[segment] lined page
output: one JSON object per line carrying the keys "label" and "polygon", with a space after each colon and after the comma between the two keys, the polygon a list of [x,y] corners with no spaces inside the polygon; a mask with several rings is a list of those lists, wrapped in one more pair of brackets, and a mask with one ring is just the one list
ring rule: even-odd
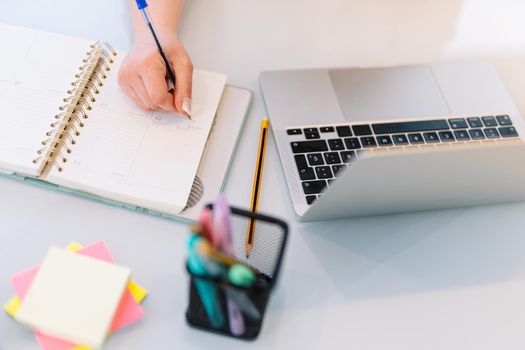
{"label": "lined page", "polygon": [[27,175],[37,175],[40,164],[33,164],[32,160],[37,157],[36,151],[42,147],[41,143],[46,137],[45,133],[52,129],[50,126],[67,91],[89,46],[90,41],[18,27],[0,24],[0,168],[7,171],[20,172]]}
{"label": "lined page", "polygon": [[71,153],[61,172],[54,169],[48,176],[49,181],[112,199],[174,214],[178,213],[185,207],[225,84],[226,79],[224,75],[199,71],[195,71],[194,76],[192,97],[193,103],[193,113],[191,121],[174,113],[142,111],[123,93],[117,83],[118,68],[126,53],[120,51],[95,103]]}

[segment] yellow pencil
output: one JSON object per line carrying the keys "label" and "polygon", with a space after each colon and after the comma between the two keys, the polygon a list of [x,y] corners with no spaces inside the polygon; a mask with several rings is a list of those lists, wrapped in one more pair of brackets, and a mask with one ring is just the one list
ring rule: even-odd
{"label": "yellow pencil", "polygon": [[[262,120],[261,127],[258,154],[255,170],[252,192],[250,211],[252,214],[257,212],[261,183],[265,154],[269,122],[269,118],[265,118]],[[248,258],[252,252],[254,241],[256,220],[252,218],[249,218],[245,247],[246,251],[246,257]]]}

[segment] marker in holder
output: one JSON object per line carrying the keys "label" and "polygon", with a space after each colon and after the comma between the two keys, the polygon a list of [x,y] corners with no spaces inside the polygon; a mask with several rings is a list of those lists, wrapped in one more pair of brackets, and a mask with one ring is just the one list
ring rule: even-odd
{"label": "marker in holder", "polygon": [[[232,283],[233,279],[228,276],[219,276],[199,275],[191,272],[187,264],[187,270],[190,276],[189,297],[189,302],[186,314],[186,319],[189,325],[196,328],[240,339],[255,340],[260,333],[271,292],[276,284],[279,273],[288,236],[288,225],[284,222],[275,218],[232,207],[231,214],[232,237],[234,248],[234,253],[233,257],[235,261],[256,271],[255,281],[248,287]],[[216,291],[216,302],[222,313],[225,322],[219,327],[213,327],[197,289],[197,285],[203,283],[214,286]],[[244,321],[245,332],[239,335],[234,335],[230,330],[230,321],[228,313],[227,299],[233,300],[239,305]],[[250,219],[256,220],[253,248],[250,255],[246,258],[246,236]],[[213,210],[211,205],[206,206]]]}

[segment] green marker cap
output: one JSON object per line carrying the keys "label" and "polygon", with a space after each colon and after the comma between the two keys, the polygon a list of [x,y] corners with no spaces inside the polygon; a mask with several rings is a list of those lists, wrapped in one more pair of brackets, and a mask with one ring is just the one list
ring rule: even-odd
{"label": "green marker cap", "polygon": [[231,266],[228,272],[228,278],[231,283],[237,286],[244,287],[251,287],[256,279],[256,276],[252,269],[249,268],[244,265],[240,264],[236,264]]}

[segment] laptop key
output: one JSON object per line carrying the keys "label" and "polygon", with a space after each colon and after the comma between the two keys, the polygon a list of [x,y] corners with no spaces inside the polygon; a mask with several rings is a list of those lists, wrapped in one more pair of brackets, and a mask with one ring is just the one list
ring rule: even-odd
{"label": "laptop key", "polygon": [[340,152],[341,160],[342,158],[343,163],[348,163],[356,159],[356,156],[355,151],[342,151],[344,152]]}
{"label": "laptop key", "polygon": [[389,134],[393,134],[413,132],[419,132],[435,130],[446,130],[450,128],[446,119],[442,119],[440,120],[414,121],[410,122],[381,123],[372,125],[374,131],[376,135]]}
{"label": "laptop key", "polygon": [[361,145],[358,138],[345,138],[344,141],[347,149],[352,150],[361,148]]}
{"label": "laptop key", "polygon": [[294,156],[299,175],[301,180],[312,180],[316,179],[316,176],[314,171],[313,168],[308,165],[306,158],[303,154],[299,154],[301,155],[296,155]]}
{"label": "laptop key", "polygon": [[323,157],[321,153],[312,153],[307,155],[309,164],[312,166],[324,165],[324,162]]}
{"label": "laptop key", "polygon": [[320,132],[323,133],[328,133],[333,132],[335,131],[334,127],[320,127]]}
{"label": "laptop key", "polygon": [[314,181],[306,181],[302,182],[303,192],[307,195],[318,194],[322,192],[326,187],[328,183],[324,180],[316,180]]}
{"label": "laptop key", "polygon": [[376,137],[377,143],[378,145],[383,147],[392,146],[393,144],[391,137],[387,135],[383,135],[385,136],[380,136]]}
{"label": "laptop key", "polygon": [[329,179],[333,177],[333,175],[330,167],[328,166],[318,166],[320,167],[316,167],[315,170],[318,179]]}
{"label": "laptop key", "polygon": [[411,144],[420,144],[424,143],[424,141],[423,136],[419,133],[415,133],[417,134],[409,134],[408,137],[410,141]]}
{"label": "laptop key", "polygon": [[467,118],[468,124],[469,124],[471,128],[478,128],[483,127],[483,123],[482,123],[480,118],[478,117],[469,117],[471,118]]}
{"label": "laptop key", "polygon": [[326,152],[328,153],[324,153],[324,157],[326,164],[338,164],[342,163],[341,159],[338,152]]}
{"label": "laptop key", "polygon": [[287,132],[288,135],[298,135],[302,134],[302,130],[300,129],[288,129]]}
{"label": "laptop key", "polygon": [[339,137],[346,137],[353,136],[351,131],[350,126],[338,126],[337,128],[336,126],[337,133]]}
{"label": "laptop key", "polygon": [[484,129],[485,136],[489,139],[495,139],[500,138],[499,132],[498,132],[496,128],[486,128],[488,129]]}
{"label": "laptop key", "polygon": [[318,198],[314,195],[309,195],[307,196],[306,197],[306,201],[308,205],[310,205]]}
{"label": "laptop key", "polygon": [[319,152],[323,152],[328,151],[328,147],[327,144],[325,140],[315,140],[311,141],[303,141],[291,142],[291,145],[293,153],[304,153]]}
{"label": "laptop key", "polygon": [[367,136],[366,137],[362,137],[360,138],[362,146],[368,148],[374,147],[377,147],[377,144],[373,136]]}
{"label": "laptop key", "polygon": [[338,177],[341,173],[342,170],[346,169],[346,165],[342,164],[340,165],[333,165],[332,168],[333,173],[335,177]]}
{"label": "laptop key", "polygon": [[423,134],[424,136],[425,141],[429,143],[435,143],[440,142],[439,139],[439,138],[436,132],[429,132]]}
{"label": "laptop key", "polygon": [[473,129],[469,130],[470,135],[473,141],[474,140],[480,140],[485,139],[485,136],[482,130],[480,129]]}
{"label": "laptop key", "polygon": [[353,131],[356,136],[368,136],[372,135],[372,130],[370,126],[371,125],[353,125],[352,127]]}
{"label": "laptop key", "polygon": [[331,150],[335,151],[338,150],[344,150],[345,148],[343,141],[340,139],[331,139],[327,141],[329,145]]}
{"label": "laptop key", "polygon": [[500,127],[499,130],[500,135],[505,138],[514,137],[518,137],[518,134],[515,128],[513,127]]}
{"label": "laptop key", "polygon": [[409,143],[408,139],[406,135],[395,135],[392,137],[395,144],[400,146],[409,144]]}
{"label": "laptop key", "polygon": [[509,116],[507,115],[500,115],[496,117],[500,126],[508,126],[512,125],[512,122]]}
{"label": "laptop key", "polygon": [[468,127],[467,123],[464,118],[456,118],[452,119],[449,119],[449,123],[452,129],[464,129]]}
{"label": "laptop key", "polygon": [[490,127],[497,126],[498,124],[496,120],[493,116],[485,116],[487,117],[482,117],[483,122],[486,127]]}
{"label": "laptop key", "polygon": [[451,142],[455,141],[455,138],[452,132],[448,131],[441,131],[440,133],[439,131],[439,136],[442,142]]}
{"label": "laptop key", "polygon": [[455,136],[458,141],[466,141],[470,140],[470,138],[469,133],[465,130],[457,130],[455,131],[454,132]]}
{"label": "laptop key", "polygon": [[304,134],[306,139],[320,139],[320,136],[319,132],[305,132]]}

